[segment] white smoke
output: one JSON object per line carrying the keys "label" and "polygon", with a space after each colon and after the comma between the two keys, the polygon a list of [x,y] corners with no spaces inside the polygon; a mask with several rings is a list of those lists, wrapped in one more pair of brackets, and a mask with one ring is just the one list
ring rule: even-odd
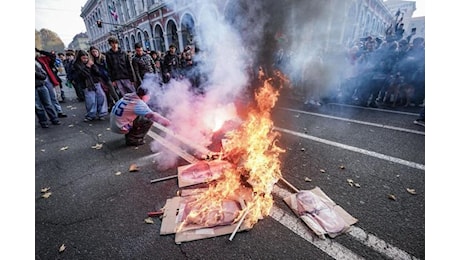
{"label": "white smoke", "polygon": [[[161,86],[153,77],[146,77],[141,86],[148,89],[151,96],[151,106],[157,108],[159,112],[169,119],[173,123],[168,128],[172,129],[176,135],[179,135],[196,144],[207,148],[211,143],[213,130],[227,120],[239,120],[236,111],[233,101],[243,93],[248,84],[247,63],[248,58],[244,50],[240,35],[226,23],[222,17],[217,18],[211,9],[200,9],[200,27],[196,37],[200,39],[199,44],[199,50],[193,58],[194,62],[198,63],[198,68],[202,75],[199,87],[205,94],[197,94],[197,90],[193,88],[188,80],[172,79],[168,83]],[[157,142],[152,142],[152,151],[163,151],[156,161],[161,169],[165,169],[176,165],[178,157],[167,148]],[[168,140],[185,149],[190,148],[167,135],[160,134]],[[189,153],[193,154],[193,150],[188,149]]]}
{"label": "white smoke", "polygon": [[[234,101],[249,91],[253,87],[250,75],[260,66],[267,68],[277,67],[290,78],[294,89],[298,88],[305,99],[312,94],[318,96],[328,92],[332,82],[340,78],[343,64],[337,61],[328,61],[324,54],[326,50],[335,48],[338,43],[332,35],[339,35],[344,23],[333,23],[341,20],[338,12],[344,13],[344,6],[338,1],[333,4],[322,1],[279,1],[275,0],[227,1],[221,13],[216,12],[217,1],[208,0],[191,6],[197,20],[194,37],[199,50],[193,58],[201,75],[198,91],[186,80],[173,80],[161,86],[156,82],[145,81],[142,86],[153,90],[151,93],[158,93],[158,97],[152,99],[157,110],[172,121],[171,129],[188,140],[204,147],[211,143],[212,132],[217,121],[238,120]],[[173,167],[178,158],[166,148],[154,141],[152,147],[156,151],[164,151],[163,158],[157,160],[163,168]],[[276,64],[277,54],[281,49],[284,54],[282,64]],[[170,8],[180,8],[176,1],[171,1]],[[179,145],[176,140],[169,139]]]}

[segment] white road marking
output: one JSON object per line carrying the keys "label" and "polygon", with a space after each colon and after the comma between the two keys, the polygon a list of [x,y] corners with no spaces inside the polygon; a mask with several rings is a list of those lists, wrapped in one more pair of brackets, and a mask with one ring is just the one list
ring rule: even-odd
{"label": "white road marking", "polygon": [[303,138],[326,144],[344,149],[370,156],[381,159],[389,161],[395,163],[407,166],[412,168],[419,169],[425,171],[425,165],[405,160],[387,155],[367,150],[352,146],[347,145],[340,143],[324,139],[301,133],[286,129],[277,127],[275,127],[275,131],[276,130],[293,135]]}
{"label": "white road marking", "polygon": [[347,234],[348,234],[367,246],[378,252],[387,256],[391,259],[412,260],[418,259],[417,258],[398,248],[393,246],[390,244],[382,240],[374,235],[366,233],[362,228],[352,226],[350,230]]}
{"label": "white road marking", "polygon": [[[400,114],[417,116],[420,114],[407,112],[393,110],[376,108],[367,107],[352,105],[337,103],[329,103],[326,105],[333,105],[340,106],[357,108],[362,109],[373,110],[383,112],[393,113]],[[420,109],[422,109],[421,106]]]}
{"label": "white road marking", "polygon": [[281,209],[276,206],[273,206],[270,215],[271,217],[301,237],[305,240],[309,242],[333,258],[342,260],[351,259],[365,259],[346,248],[340,244],[329,239],[322,240],[314,236],[305,223],[298,218],[290,215],[285,212]]}
{"label": "white road marking", "polygon": [[280,108],[280,109],[298,113],[312,115],[327,118],[338,120],[355,123],[358,124],[367,125],[377,127],[394,130],[398,131],[411,133],[416,134],[425,135],[425,132],[421,131],[418,131],[404,128],[392,126],[381,124],[373,123],[362,121],[344,118],[333,116],[317,113],[310,112],[299,110],[287,108]]}
{"label": "white road marking", "polygon": [[[275,206],[274,205],[270,216],[292,231],[317,247],[335,259],[362,259],[362,258],[340,244],[335,242],[330,239],[322,240],[316,237],[306,224],[298,218],[288,214],[283,210]],[[379,253],[382,254],[391,259],[410,260],[415,260],[417,258],[398,248],[388,243],[374,235],[366,233],[363,229],[353,226],[351,226],[350,231],[346,233],[365,245]],[[275,185],[273,189],[273,193],[283,199],[294,194],[287,190]]]}

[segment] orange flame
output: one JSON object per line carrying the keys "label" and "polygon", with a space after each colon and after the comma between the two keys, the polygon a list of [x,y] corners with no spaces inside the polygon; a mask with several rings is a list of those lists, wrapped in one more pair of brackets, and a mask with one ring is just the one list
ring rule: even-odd
{"label": "orange flame", "polygon": [[[273,204],[273,199],[271,193],[274,185],[281,176],[279,155],[286,151],[276,145],[279,133],[273,131],[273,122],[270,118],[270,112],[278,100],[279,92],[270,85],[269,81],[265,81],[263,86],[255,95],[257,107],[249,111],[248,118],[238,129],[227,133],[223,158],[233,163],[235,167],[224,171],[221,179],[210,185],[209,189],[202,193],[189,205],[191,210],[179,230],[185,225],[192,223],[207,226],[216,225],[220,220],[231,219],[234,224],[239,220],[248,209],[244,222],[246,226],[251,227],[260,219],[268,215]],[[229,200],[239,201],[244,200],[244,208],[239,209],[232,218],[228,218],[229,215],[224,203]]]}

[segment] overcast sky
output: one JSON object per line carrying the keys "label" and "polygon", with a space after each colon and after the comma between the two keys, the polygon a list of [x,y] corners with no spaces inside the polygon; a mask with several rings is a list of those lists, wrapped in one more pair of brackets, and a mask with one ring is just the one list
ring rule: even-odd
{"label": "overcast sky", "polygon": [[81,12],[81,7],[83,7],[87,0],[35,0],[35,29],[39,30],[45,28],[57,33],[58,35],[64,43],[66,48],[75,35],[86,31],[86,29],[83,20],[80,16]]}

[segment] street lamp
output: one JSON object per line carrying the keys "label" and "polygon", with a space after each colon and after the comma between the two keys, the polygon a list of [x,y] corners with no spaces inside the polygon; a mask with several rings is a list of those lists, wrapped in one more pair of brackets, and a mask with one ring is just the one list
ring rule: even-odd
{"label": "street lamp", "polygon": [[[131,29],[138,29],[142,36],[143,32],[142,29],[139,28],[139,27],[131,25],[118,24],[114,23],[104,22],[100,19],[96,21],[98,27],[101,28],[102,28],[103,24],[112,25],[114,25],[116,29],[115,29],[117,32],[117,36],[119,35],[118,33],[120,32],[124,32],[126,28]],[[120,29],[123,28],[123,30]],[[118,38],[120,38],[119,36]]]}

